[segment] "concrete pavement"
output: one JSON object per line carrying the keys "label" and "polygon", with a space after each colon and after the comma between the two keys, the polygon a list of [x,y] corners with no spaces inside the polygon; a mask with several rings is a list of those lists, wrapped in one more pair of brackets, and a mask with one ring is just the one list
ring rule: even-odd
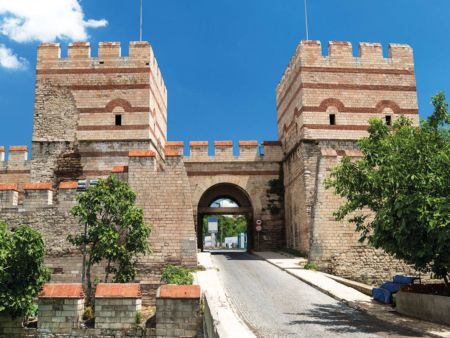
{"label": "concrete pavement", "polygon": [[[359,337],[363,338],[380,337],[428,337],[423,334],[400,328],[361,313],[332,298],[276,267],[259,258],[237,250],[211,250],[213,267],[220,268],[218,275],[231,304],[237,313],[257,337]],[[298,267],[287,266],[289,270],[302,268]]]}
{"label": "concrete pavement", "polygon": [[259,252],[254,254],[318,290],[343,303],[366,314],[377,318],[385,322],[418,332],[433,337],[447,338],[450,337],[450,328],[447,326],[420,320],[400,315],[390,306],[374,300],[370,297],[352,288],[346,286],[328,277],[328,275],[323,273],[310,271],[296,264],[300,260],[297,258],[290,258],[275,252]]}

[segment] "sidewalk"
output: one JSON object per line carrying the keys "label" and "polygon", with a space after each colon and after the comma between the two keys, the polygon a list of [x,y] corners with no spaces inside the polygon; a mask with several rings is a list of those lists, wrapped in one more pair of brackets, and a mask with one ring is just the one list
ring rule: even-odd
{"label": "sidewalk", "polygon": [[434,337],[443,338],[450,338],[450,327],[434,323],[408,317],[399,314],[390,306],[374,300],[369,296],[354,289],[346,286],[328,277],[325,273],[310,271],[294,263],[299,263],[299,258],[289,258],[278,253],[272,252],[254,252],[253,254],[263,259],[313,287],[350,307],[355,309],[368,315],[373,316],[383,321]]}
{"label": "sidewalk", "polygon": [[246,325],[236,314],[233,310],[220,280],[216,269],[214,266],[209,252],[198,253],[198,260],[199,264],[205,267],[207,271],[200,271],[195,274],[195,283],[201,286],[202,293],[207,292],[209,298],[213,301],[215,310],[219,319],[222,333],[219,337],[227,337],[254,338],[255,336]]}

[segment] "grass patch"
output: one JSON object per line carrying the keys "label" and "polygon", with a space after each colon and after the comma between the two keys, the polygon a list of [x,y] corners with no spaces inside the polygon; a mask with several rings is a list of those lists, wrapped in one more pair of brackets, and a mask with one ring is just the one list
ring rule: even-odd
{"label": "grass patch", "polygon": [[191,270],[194,274],[195,273],[199,271],[206,271],[206,269],[203,265],[199,265],[195,268],[191,268],[193,269]]}
{"label": "grass patch", "polygon": [[282,247],[274,249],[273,251],[279,253],[279,252],[283,252],[291,254],[297,257],[308,258],[308,256],[307,254],[292,248],[292,246],[288,247]]}

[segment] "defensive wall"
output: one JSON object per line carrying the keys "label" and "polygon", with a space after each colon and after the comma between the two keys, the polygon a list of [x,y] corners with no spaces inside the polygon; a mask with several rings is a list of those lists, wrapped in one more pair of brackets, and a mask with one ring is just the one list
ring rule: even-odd
{"label": "defensive wall", "polygon": [[325,179],[343,156],[357,157],[361,155],[356,143],[358,139],[367,135],[368,120],[373,117],[381,118],[391,125],[400,114],[405,114],[417,126],[419,122],[412,47],[406,45],[390,44],[387,58],[383,57],[382,45],[375,43],[359,43],[358,56],[354,57],[351,43],[334,41],[328,43],[328,56],[322,55],[322,47],[320,41],[301,41],[296,50],[276,90],[278,135],[283,146],[286,234],[287,244],[308,254],[311,262],[317,264],[318,268],[338,275],[371,284],[386,280],[399,273],[415,273],[409,267],[379,251],[358,242],[359,234],[355,232],[355,227],[347,222],[335,222],[333,214],[343,201],[331,190],[326,190],[323,185]]}

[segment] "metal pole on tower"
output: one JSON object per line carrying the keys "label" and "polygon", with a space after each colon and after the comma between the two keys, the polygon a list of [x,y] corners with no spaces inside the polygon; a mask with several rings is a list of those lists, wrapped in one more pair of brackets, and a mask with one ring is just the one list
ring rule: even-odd
{"label": "metal pole on tower", "polygon": [[142,0],[141,0],[140,15],[140,41],[142,41]]}
{"label": "metal pole on tower", "polygon": [[306,0],[304,0],[305,10],[305,17],[306,33],[306,41],[308,41],[308,32],[307,17],[307,11]]}

